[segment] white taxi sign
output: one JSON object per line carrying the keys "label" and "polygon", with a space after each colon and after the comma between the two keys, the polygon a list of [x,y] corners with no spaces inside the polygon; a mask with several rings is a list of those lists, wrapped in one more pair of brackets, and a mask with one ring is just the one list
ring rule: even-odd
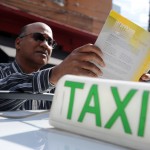
{"label": "white taxi sign", "polygon": [[58,128],[73,132],[79,134],[109,142],[124,146],[131,148],[140,149],[149,149],[150,145],[149,138],[150,140],[150,102],[149,104],[150,96],[150,84],[134,82],[113,80],[109,80],[96,78],[82,77],[70,75],[67,75],[62,78],[58,82],[53,100],[52,106],[50,114],[50,124]]}

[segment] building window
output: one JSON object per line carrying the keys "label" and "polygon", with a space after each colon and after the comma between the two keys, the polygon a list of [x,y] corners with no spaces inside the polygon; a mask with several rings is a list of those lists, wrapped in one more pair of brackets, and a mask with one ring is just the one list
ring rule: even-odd
{"label": "building window", "polygon": [[64,6],[65,4],[65,0],[50,0],[53,2],[59,5],[60,6]]}

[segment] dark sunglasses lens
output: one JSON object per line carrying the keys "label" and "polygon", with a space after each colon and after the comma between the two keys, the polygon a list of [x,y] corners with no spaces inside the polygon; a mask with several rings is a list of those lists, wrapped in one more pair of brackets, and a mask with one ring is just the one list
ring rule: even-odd
{"label": "dark sunglasses lens", "polygon": [[51,46],[53,46],[53,41],[49,36],[48,40],[48,44]]}
{"label": "dark sunglasses lens", "polygon": [[33,39],[36,41],[42,41],[42,43],[45,39],[45,37],[40,33],[34,33],[33,35]]}
{"label": "dark sunglasses lens", "polygon": [[39,33],[33,33],[33,39],[36,41],[42,41],[42,42],[46,40],[47,41],[49,46],[55,47],[56,43],[56,42],[49,37],[48,39],[45,38],[43,34]]}

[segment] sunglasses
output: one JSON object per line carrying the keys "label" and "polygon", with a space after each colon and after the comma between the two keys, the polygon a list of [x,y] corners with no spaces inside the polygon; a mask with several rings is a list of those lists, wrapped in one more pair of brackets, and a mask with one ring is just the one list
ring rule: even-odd
{"label": "sunglasses", "polygon": [[32,37],[35,41],[39,41],[44,42],[46,40],[49,46],[53,46],[51,47],[54,48],[56,47],[56,43],[55,40],[54,40],[49,37],[47,38],[43,35],[45,34],[40,33],[36,32],[38,33],[32,33],[24,35],[21,35],[18,37],[22,38],[27,36],[32,35]]}

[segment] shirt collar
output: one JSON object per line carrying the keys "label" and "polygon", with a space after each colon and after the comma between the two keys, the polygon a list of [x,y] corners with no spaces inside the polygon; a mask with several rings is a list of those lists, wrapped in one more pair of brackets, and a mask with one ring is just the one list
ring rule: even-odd
{"label": "shirt collar", "polygon": [[23,73],[23,72],[16,61],[16,60],[12,63],[12,67],[15,71],[16,72]]}

